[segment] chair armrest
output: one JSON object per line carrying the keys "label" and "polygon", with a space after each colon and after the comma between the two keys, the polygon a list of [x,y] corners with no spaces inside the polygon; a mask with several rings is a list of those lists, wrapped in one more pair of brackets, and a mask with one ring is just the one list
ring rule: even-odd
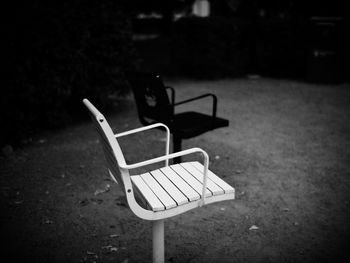
{"label": "chair armrest", "polygon": [[174,88],[169,86],[165,86],[166,89],[170,89],[171,93],[171,103],[174,107],[175,101],[175,92]]}
{"label": "chair armrest", "polygon": [[205,195],[207,183],[207,178],[209,162],[209,157],[207,153],[203,150],[199,148],[195,147],[196,148],[193,148],[174,153],[151,159],[133,164],[119,165],[120,168],[125,169],[133,169],[160,162],[166,160],[172,159],[178,157],[191,154],[198,152],[202,153],[203,157],[203,162],[204,170],[203,172],[204,176],[202,192],[202,198],[200,206],[204,204]]}
{"label": "chair armrest", "polygon": [[216,95],[209,93],[205,94],[204,94],[200,96],[185,100],[174,104],[174,106],[176,106],[189,102],[200,99],[210,96],[213,98],[212,115],[215,119],[216,115],[217,107],[217,99]]}
{"label": "chair armrest", "polygon": [[[150,125],[134,129],[124,132],[113,135],[116,137],[114,138],[119,138],[125,136],[136,133],[151,129],[159,127],[164,127],[166,131],[166,140],[165,151],[165,155],[169,155],[170,143],[170,131],[168,127],[165,124],[161,123],[157,123]],[[168,160],[169,159],[165,160],[165,165],[168,166]]]}

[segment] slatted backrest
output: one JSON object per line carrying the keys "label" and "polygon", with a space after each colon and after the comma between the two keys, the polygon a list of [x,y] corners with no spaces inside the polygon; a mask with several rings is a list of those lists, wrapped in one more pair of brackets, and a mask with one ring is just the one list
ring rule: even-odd
{"label": "slatted backrest", "polygon": [[[159,75],[154,74],[150,73],[140,72],[127,72],[126,76],[131,86],[135,99],[137,106],[138,113],[140,121],[143,125],[147,125],[153,122],[160,122],[166,124],[168,124],[172,118],[173,112],[173,107],[170,102],[166,89]],[[154,120],[150,122],[148,119]]]}
{"label": "slatted backrest", "polygon": [[[125,191],[125,184],[130,185],[130,177],[128,171],[122,170],[120,169],[119,165],[125,165],[125,160],[123,154],[119,145],[110,126],[105,118],[89,100],[85,99],[84,98],[83,102],[88,109],[91,118],[99,135],[99,139],[104,151],[105,158],[107,162],[109,170],[113,177],[118,183],[122,185],[123,190]],[[127,180],[129,182],[124,182]]]}

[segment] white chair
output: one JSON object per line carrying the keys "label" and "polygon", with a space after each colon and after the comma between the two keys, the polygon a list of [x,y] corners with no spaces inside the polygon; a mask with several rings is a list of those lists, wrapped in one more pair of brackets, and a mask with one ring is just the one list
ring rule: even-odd
{"label": "white chair", "polygon": [[[87,108],[99,134],[99,138],[103,148],[109,171],[109,173],[113,180],[121,186],[125,194],[128,205],[132,212],[140,218],[153,221],[153,263],[164,262],[164,219],[177,215],[198,207],[215,202],[234,199],[235,197],[235,191],[233,187],[228,184],[208,169],[209,159],[208,154],[200,148],[193,148],[170,154],[169,153],[170,132],[166,125],[159,123],[135,129],[118,134],[114,134],[111,128],[103,115],[85,98],[83,102]],[[132,164],[127,164],[117,140],[117,138],[139,132],[163,126],[166,132],[165,155],[160,157]],[[185,162],[173,165],[169,165],[169,159],[191,154],[201,152],[203,159],[203,164],[196,162]],[[164,167],[141,174],[135,175],[130,175],[130,170],[156,163],[162,162],[163,160],[165,163]],[[137,202],[135,198],[135,193],[142,201]]]}

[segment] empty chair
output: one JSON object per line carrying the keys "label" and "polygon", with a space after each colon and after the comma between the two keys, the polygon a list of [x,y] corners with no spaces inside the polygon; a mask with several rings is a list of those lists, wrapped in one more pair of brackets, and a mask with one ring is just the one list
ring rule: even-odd
{"label": "empty chair", "polygon": [[[170,131],[173,135],[173,152],[181,151],[182,139],[186,139],[191,138],[212,130],[222,127],[227,127],[229,124],[229,120],[217,117],[217,97],[213,94],[209,93],[205,94],[179,102],[175,102],[175,90],[171,87],[165,86],[160,76],[155,74],[142,72],[127,72],[126,75],[129,83],[130,83],[136,102],[139,119],[143,125],[148,125],[159,122],[163,123],[169,127]],[[175,114],[175,106],[201,99],[207,97],[212,97],[212,104],[207,106],[212,108],[212,114],[209,115],[202,113],[191,111]],[[175,162],[181,162],[181,157],[175,158]],[[171,95],[169,100],[169,98],[167,90],[169,90]]]}
{"label": "empty chair", "polygon": [[[175,153],[169,154],[169,145],[170,133],[168,127],[162,123],[158,123],[116,134],[114,134],[105,117],[85,98],[83,102],[89,111],[91,117],[98,133],[100,142],[102,146],[111,178],[118,183],[126,196],[128,206],[135,215],[142,219],[153,221],[153,262],[164,262],[164,219],[177,215],[198,207],[215,202],[234,199],[235,195],[235,191],[233,187],[228,184],[208,169],[209,162],[209,158],[206,152],[199,148],[193,148]],[[127,164],[124,158],[123,153],[118,143],[117,139],[121,137],[151,129],[162,128],[166,130],[165,151],[164,155],[156,158],[131,164]],[[202,156],[202,163],[193,161],[169,165],[169,159],[200,152]],[[150,164],[158,163],[164,161],[164,166],[159,169],[151,170],[141,174],[137,174],[131,173],[133,169],[146,166]]]}

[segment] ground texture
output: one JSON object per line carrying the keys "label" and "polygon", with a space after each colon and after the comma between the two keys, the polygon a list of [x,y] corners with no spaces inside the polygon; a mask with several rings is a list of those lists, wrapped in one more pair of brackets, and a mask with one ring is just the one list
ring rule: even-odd
{"label": "ground texture", "polygon": [[[342,259],[349,262],[350,218],[350,85],[320,86],[284,80],[274,80],[262,78],[197,82],[185,80],[169,80],[168,84],[175,88],[178,100],[208,92],[215,93],[219,98],[218,115],[230,119],[230,126],[185,141],[183,148],[198,146],[209,152],[211,169],[236,188],[237,199],[203,207],[167,220],[165,226],[165,258],[167,262],[338,262]],[[5,147],[0,161],[0,192],[2,256],[8,258],[5,262],[129,262],[152,262],[151,223],[136,218],[124,204],[120,188],[109,179],[101,149],[94,130],[89,121],[59,131],[42,133],[38,138],[28,138],[19,149]],[[160,130],[133,136],[120,141],[128,161],[135,162],[163,154],[163,134]],[[140,126],[132,97],[116,102],[115,112],[106,116],[115,131],[119,132]],[[178,112],[191,109],[211,113],[210,99],[177,108]]]}

